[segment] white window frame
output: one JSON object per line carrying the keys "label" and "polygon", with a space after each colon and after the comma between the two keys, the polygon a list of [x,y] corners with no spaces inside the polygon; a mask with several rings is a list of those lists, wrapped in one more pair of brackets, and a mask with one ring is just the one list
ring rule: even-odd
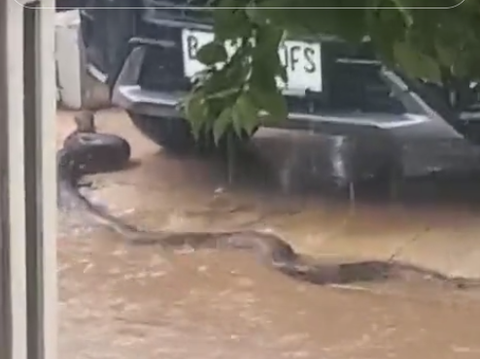
{"label": "white window frame", "polygon": [[[0,4],[0,205],[0,348],[3,359],[57,359],[57,270],[56,247],[56,174],[55,146],[56,139],[55,110],[54,28],[55,0],[38,0],[40,8],[33,10],[24,10],[35,2],[23,0],[2,0]],[[32,48],[24,53],[24,37],[25,33],[32,33]],[[25,16],[25,11],[35,12],[35,21],[29,21]],[[33,75],[27,78],[24,85],[24,68],[30,68]],[[29,147],[24,144],[25,132],[33,140]],[[25,172],[35,174],[25,179]],[[24,102],[24,96],[31,100]]]}

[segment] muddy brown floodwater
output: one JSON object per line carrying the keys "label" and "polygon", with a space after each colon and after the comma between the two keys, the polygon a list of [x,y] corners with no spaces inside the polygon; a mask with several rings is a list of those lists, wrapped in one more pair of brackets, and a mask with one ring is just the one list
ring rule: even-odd
{"label": "muddy brown floodwater", "polygon": [[[60,356],[72,358],[237,358],[346,358],[365,359],[404,358],[478,358],[480,354],[480,296],[474,292],[454,292],[425,282],[392,283],[372,285],[362,284],[346,288],[320,287],[299,283],[261,266],[246,254],[208,252],[164,254],[152,247],[125,247],[119,239],[104,229],[86,226],[80,216],[62,216],[59,235],[60,311]],[[117,173],[95,175],[92,199],[106,205],[116,214],[147,228],[201,229],[252,228],[273,230],[286,238],[299,251],[315,256],[339,256],[347,258],[387,258],[394,254],[399,258],[451,273],[466,275],[480,274],[479,215],[474,202],[453,196],[437,200],[413,201],[359,201],[351,213],[348,201],[312,194],[307,196],[281,195],[265,183],[255,186],[253,179],[227,187],[225,169],[202,159],[169,157],[135,131],[119,111],[105,111],[100,117],[99,128],[122,134],[132,143],[134,160],[141,164]],[[59,141],[72,127],[70,113],[59,113]],[[448,192],[431,184],[417,192]]]}

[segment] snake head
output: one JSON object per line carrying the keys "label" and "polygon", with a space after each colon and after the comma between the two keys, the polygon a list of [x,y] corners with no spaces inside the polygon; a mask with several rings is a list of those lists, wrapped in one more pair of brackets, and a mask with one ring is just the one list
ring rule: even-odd
{"label": "snake head", "polygon": [[90,111],[82,111],[82,112],[76,115],[75,115],[74,119],[77,127],[77,132],[84,133],[94,133],[96,132],[94,112]]}

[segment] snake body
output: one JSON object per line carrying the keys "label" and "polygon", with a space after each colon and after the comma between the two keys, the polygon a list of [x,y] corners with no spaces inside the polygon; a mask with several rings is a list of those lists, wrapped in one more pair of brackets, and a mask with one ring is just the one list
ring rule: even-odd
{"label": "snake body", "polygon": [[57,153],[58,193],[59,207],[68,209],[74,207],[87,213],[97,222],[118,233],[129,245],[152,245],[159,246],[164,250],[177,250],[187,247],[197,250],[203,249],[228,250],[242,250],[253,254],[264,264],[295,279],[319,285],[338,284],[346,284],[356,282],[366,282],[405,278],[411,274],[435,280],[457,288],[468,288],[480,286],[478,280],[447,276],[439,272],[414,265],[395,261],[386,261],[376,260],[340,263],[327,263],[320,261],[308,261],[301,255],[295,252],[291,245],[275,234],[253,230],[223,231],[218,232],[200,231],[145,231],[123,221],[102,208],[94,204],[79,192],[78,184],[83,175],[120,169],[130,160],[130,146],[126,140],[113,134],[99,133],[95,130],[93,113],[86,112],[76,116],[77,129],[64,140],[63,146]]}

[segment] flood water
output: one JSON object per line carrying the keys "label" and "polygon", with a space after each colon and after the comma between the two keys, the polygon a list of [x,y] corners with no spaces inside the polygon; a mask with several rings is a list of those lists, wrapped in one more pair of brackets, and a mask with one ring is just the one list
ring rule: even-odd
{"label": "flood water", "polygon": [[[153,247],[133,247],[124,245],[122,239],[104,229],[85,226],[81,219],[61,217],[60,234],[58,239],[60,284],[60,356],[79,358],[227,358],[364,358],[368,359],[387,358],[478,358],[480,354],[480,295],[475,292],[453,291],[431,283],[419,281],[338,287],[320,287],[297,282],[260,265],[249,254],[209,252],[166,254]],[[377,198],[370,200],[359,199],[354,206],[343,196],[326,196],[322,194],[285,195],[254,177],[229,186],[224,168],[199,159],[167,156],[139,135],[125,120],[123,115],[108,112],[102,115],[100,127],[124,135],[132,144],[137,165],[120,172],[95,176],[92,197],[126,220],[149,229],[169,228],[178,230],[252,228],[274,231],[290,242],[300,252],[319,257],[370,258],[386,259],[394,255],[399,259],[417,262],[430,267],[464,275],[480,273],[479,214],[475,200],[464,184],[460,193],[450,193],[450,188],[427,183],[407,191],[402,199]],[[61,113],[59,138],[71,129],[66,115]]]}

